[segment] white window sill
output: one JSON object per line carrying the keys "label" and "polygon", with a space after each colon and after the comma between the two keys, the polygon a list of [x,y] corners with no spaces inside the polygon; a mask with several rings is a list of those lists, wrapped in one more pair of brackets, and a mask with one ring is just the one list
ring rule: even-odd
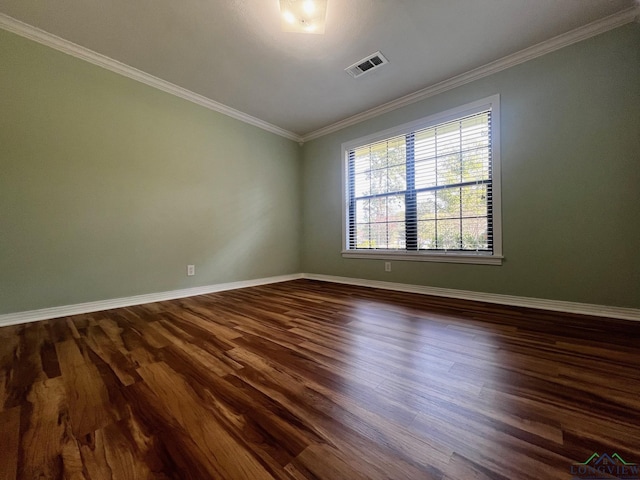
{"label": "white window sill", "polygon": [[477,254],[443,253],[418,253],[390,250],[373,250],[369,251],[361,250],[346,250],[342,252],[342,258],[369,259],[377,259],[403,261],[419,261],[449,263],[475,264],[496,265],[502,265],[503,256],[499,255]]}

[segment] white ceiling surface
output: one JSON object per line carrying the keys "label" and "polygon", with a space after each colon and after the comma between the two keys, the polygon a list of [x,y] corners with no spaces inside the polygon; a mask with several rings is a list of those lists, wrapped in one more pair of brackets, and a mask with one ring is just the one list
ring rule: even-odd
{"label": "white ceiling surface", "polygon": [[[281,32],[278,0],[0,0],[0,12],[60,37],[301,136],[362,112],[468,71],[634,5],[634,0],[328,0],[326,31],[323,36]],[[343,69],[379,49],[390,64],[358,79],[351,78]]]}

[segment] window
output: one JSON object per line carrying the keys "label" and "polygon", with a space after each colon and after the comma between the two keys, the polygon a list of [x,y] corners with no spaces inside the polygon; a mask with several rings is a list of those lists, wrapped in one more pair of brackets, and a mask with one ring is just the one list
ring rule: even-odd
{"label": "window", "polygon": [[502,259],[500,213],[499,116],[498,95],[343,145],[345,164],[345,228],[343,256],[359,258],[389,258],[467,263],[500,264]]}

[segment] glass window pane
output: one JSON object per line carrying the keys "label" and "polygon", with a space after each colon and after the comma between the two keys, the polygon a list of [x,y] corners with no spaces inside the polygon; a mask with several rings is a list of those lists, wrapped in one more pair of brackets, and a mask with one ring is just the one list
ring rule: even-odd
{"label": "glass window pane", "polygon": [[398,165],[388,168],[388,192],[393,192],[402,191],[406,190],[406,165],[403,163],[402,165]]}
{"label": "glass window pane", "polygon": [[487,187],[484,185],[473,185],[462,188],[462,213],[463,217],[487,216]]}
{"label": "glass window pane", "polygon": [[417,194],[417,208],[418,220],[428,220],[435,219],[436,207],[436,199],[435,192],[421,192]]}
{"label": "glass window pane", "polygon": [[414,140],[414,154],[416,162],[434,158],[436,154],[435,151],[436,144],[435,137],[435,130],[432,128],[415,133]]}
{"label": "glass window pane", "polygon": [[406,163],[406,140],[404,136],[392,138],[387,142],[388,156],[388,165],[390,166],[404,164]]}
{"label": "glass window pane", "polygon": [[488,148],[480,148],[466,151],[462,154],[462,181],[465,182],[489,179],[489,153]]}
{"label": "glass window pane", "polygon": [[[350,180],[356,200],[355,207],[355,218],[351,219],[358,248],[406,249],[406,221],[416,222],[419,249],[456,250],[487,250],[492,241],[488,234],[491,183],[476,183],[490,181],[491,152],[490,129],[490,113],[484,112],[412,133],[415,174],[414,183],[416,189],[434,190],[415,193],[416,216],[406,220],[407,177],[406,152],[408,135],[402,135],[354,149],[351,156],[354,175]],[[461,183],[473,183],[467,186],[453,186]]]}
{"label": "glass window pane", "polygon": [[356,223],[370,223],[370,200],[366,199],[364,200],[357,200],[356,203],[356,220],[355,218]]}
{"label": "glass window pane", "polygon": [[460,125],[462,137],[461,146],[463,150],[472,149],[482,147],[488,147],[489,143],[489,131],[488,127],[489,117],[488,113],[483,113],[483,114],[470,117],[462,120]]}
{"label": "glass window pane", "polygon": [[436,221],[418,221],[418,249],[437,249],[436,240]]}
{"label": "glass window pane", "polygon": [[461,157],[458,153],[439,157],[437,160],[437,184],[440,185],[459,184],[461,180]]}
{"label": "glass window pane", "polygon": [[388,197],[387,202],[387,221],[391,222],[394,221],[400,221],[404,222],[405,218],[405,195],[395,195]]}
{"label": "glass window pane", "polygon": [[371,248],[370,235],[370,224],[367,223],[363,224],[356,224],[356,248]]}
{"label": "glass window pane", "polygon": [[388,165],[388,159],[387,142],[383,141],[371,145],[369,150],[370,154],[371,165],[371,169],[375,169],[386,168]]}
{"label": "glass window pane", "polygon": [[462,219],[463,243],[463,248],[466,250],[484,250],[488,249],[487,234],[487,219],[485,218]]}
{"label": "glass window pane", "polygon": [[368,148],[366,151],[361,154],[357,154],[358,150],[354,156],[354,167],[355,173],[362,173],[370,169],[370,160],[368,152]]}
{"label": "glass window pane", "polygon": [[387,222],[387,197],[380,197],[378,198],[374,198],[370,200],[369,219],[372,222]]}
{"label": "glass window pane", "polygon": [[370,194],[370,182],[369,175],[366,171],[365,173],[357,174],[355,175],[354,186],[353,185],[354,191],[354,196],[356,197],[365,196]]}
{"label": "glass window pane", "polygon": [[388,249],[406,249],[406,243],[405,222],[392,222],[388,224]]}
{"label": "glass window pane", "polygon": [[428,188],[436,185],[436,177],[435,160],[426,160],[424,161],[420,161],[415,163],[415,183],[416,189]]}
{"label": "glass window pane", "polygon": [[375,248],[382,249],[387,248],[387,223],[374,223],[370,225],[371,237],[371,248]]}
{"label": "glass window pane", "polygon": [[438,156],[458,152],[460,149],[460,131],[458,122],[453,122],[445,124],[436,127],[436,147]]}
{"label": "glass window pane", "polygon": [[448,218],[460,218],[460,188],[446,188],[436,192],[437,219]]}
{"label": "glass window pane", "polygon": [[360,157],[367,157],[369,156],[370,146],[366,145],[355,149],[353,150],[355,158]]}
{"label": "glass window pane", "polygon": [[369,173],[371,181],[371,194],[380,194],[388,192],[388,169],[382,169],[374,170]]}
{"label": "glass window pane", "polygon": [[437,223],[437,243],[439,249],[454,250],[461,248],[461,221],[458,219],[451,219],[449,220],[439,220]]}

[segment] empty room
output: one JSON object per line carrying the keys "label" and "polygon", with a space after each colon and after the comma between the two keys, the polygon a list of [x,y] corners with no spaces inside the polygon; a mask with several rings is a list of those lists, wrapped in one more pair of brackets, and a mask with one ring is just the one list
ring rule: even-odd
{"label": "empty room", "polygon": [[174,1],[0,0],[0,480],[47,479],[531,480],[640,479],[640,4],[634,0],[194,0]]}

